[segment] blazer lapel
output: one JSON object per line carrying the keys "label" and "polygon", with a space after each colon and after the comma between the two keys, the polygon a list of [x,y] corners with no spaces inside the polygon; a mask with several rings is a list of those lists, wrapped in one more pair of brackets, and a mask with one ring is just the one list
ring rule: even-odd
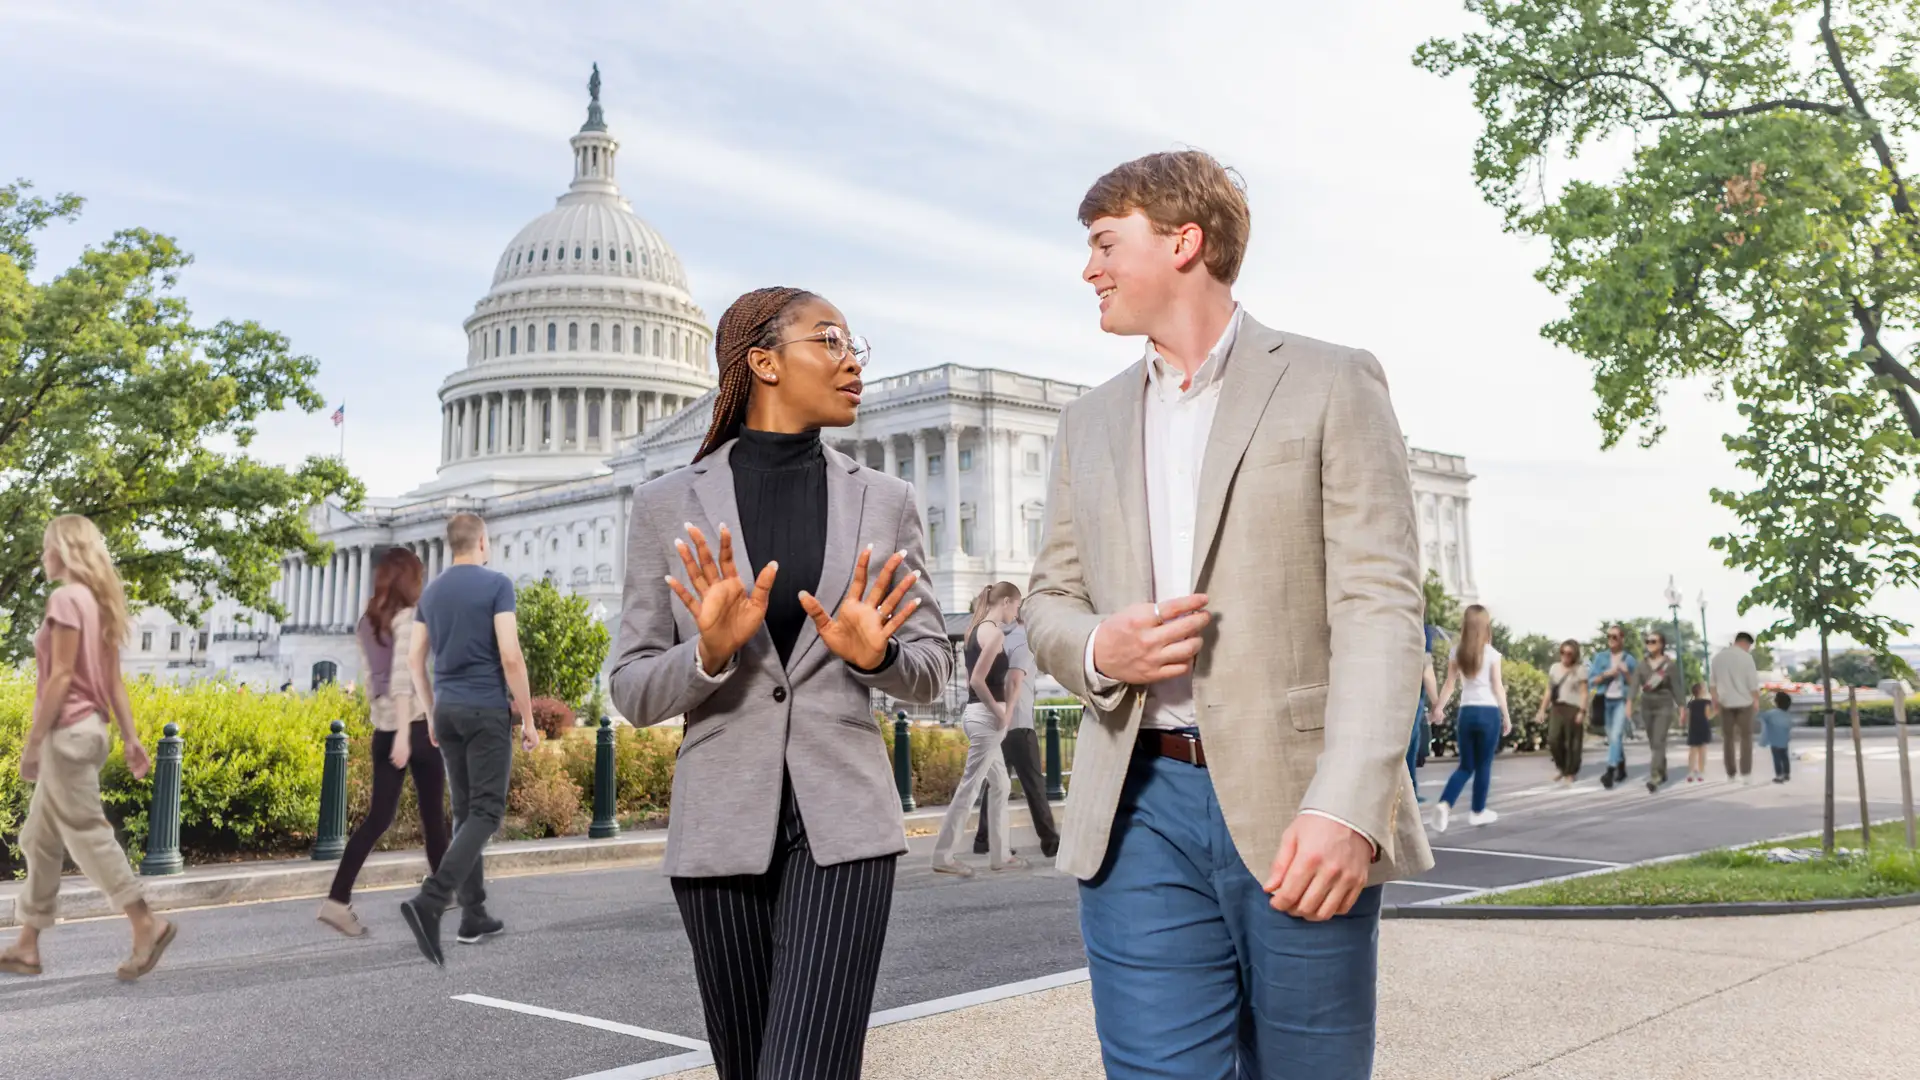
{"label": "blazer lapel", "polygon": [[1124,547],[1132,556],[1132,579],[1123,583],[1121,595],[1125,597],[1153,598],[1153,580],[1147,500],[1144,437],[1146,372],[1144,359],[1129,368],[1121,383],[1128,392],[1121,409],[1105,414],[1102,421],[1107,426],[1112,472],[1119,491],[1114,513],[1099,525],[1124,537]]}
{"label": "blazer lapel", "polygon": [[1233,478],[1274,392],[1289,366],[1279,355],[1285,339],[1243,314],[1242,326],[1230,355],[1203,462],[1197,501],[1190,586],[1195,585],[1210,554]]}
{"label": "blazer lapel", "polygon": [[[851,581],[858,548],[867,484],[858,477],[859,463],[830,447],[823,447],[826,456],[827,516],[827,535],[820,582],[809,590],[829,613],[836,612]],[[787,669],[789,676],[798,671],[802,662],[819,642],[818,630],[809,618],[803,624],[790,654]],[[891,553],[875,552],[869,571],[877,569]]]}

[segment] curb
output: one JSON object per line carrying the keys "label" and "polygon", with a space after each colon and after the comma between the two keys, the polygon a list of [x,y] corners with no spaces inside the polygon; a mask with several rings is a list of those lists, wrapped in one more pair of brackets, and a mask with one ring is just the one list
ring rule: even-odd
{"label": "curb", "polygon": [[[156,911],[320,897],[330,889],[338,861],[276,860],[195,866],[178,875],[138,878],[149,906]],[[491,843],[482,855],[488,877],[506,877],[581,870],[615,869],[656,865],[664,858],[667,834],[665,829],[648,829],[601,840],[578,837]],[[364,865],[355,884],[355,892],[416,886],[429,871],[423,850],[374,853]],[[60,921],[119,915],[106,895],[81,876],[64,877],[59,895]],[[934,839],[923,830],[929,822],[937,827],[947,807],[925,807],[906,815],[909,853],[930,849]],[[0,882],[0,929],[16,927],[16,899],[24,882]],[[1008,807],[1009,831],[1030,830],[1030,815],[1024,803]],[[974,811],[970,811],[965,837],[970,845]],[[1053,803],[1057,819],[1064,804]]]}
{"label": "curb", "polygon": [[1884,909],[1920,906],[1920,892],[1878,897],[1792,901],[1759,901],[1662,905],[1518,906],[1456,904],[1447,906],[1383,905],[1381,918],[1460,920],[1631,920],[1781,915],[1839,911]]}

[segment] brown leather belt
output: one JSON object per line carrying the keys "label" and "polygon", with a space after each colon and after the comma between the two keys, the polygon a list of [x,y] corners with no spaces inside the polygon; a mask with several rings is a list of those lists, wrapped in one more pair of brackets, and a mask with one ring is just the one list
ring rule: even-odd
{"label": "brown leather belt", "polygon": [[1136,744],[1140,751],[1155,756],[1169,758],[1202,768],[1206,767],[1206,755],[1199,737],[1163,729],[1143,728],[1139,731]]}

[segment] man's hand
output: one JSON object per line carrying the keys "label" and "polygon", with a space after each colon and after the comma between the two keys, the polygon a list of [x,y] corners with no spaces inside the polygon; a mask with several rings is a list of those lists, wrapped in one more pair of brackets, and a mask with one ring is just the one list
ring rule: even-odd
{"label": "man's hand", "polygon": [[683,539],[674,543],[692,588],[668,575],[666,582],[693,616],[700,635],[698,649],[700,662],[707,675],[717,675],[758,631],[764,622],[771,585],[777,572],[777,563],[769,562],[760,570],[751,592],[740,576],[734,562],[730,530],[723,523],[719,529],[719,557],[716,561],[701,530],[689,523],[684,527],[693,541],[692,549]]}
{"label": "man's hand", "polygon": [[39,776],[42,747],[42,742],[30,740],[23,749],[19,762],[19,772],[22,779],[29,782],[36,782]]}
{"label": "man's hand", "polygon": [[867,672],[879,667],[887,655],[887,643],[920,605],[919,599],[902,602],[919,577],[917,572],[908,573],[889,591],[894,576],[905,560],[904,550],[890,556],[868,584],[872,548],[869,544],[858,556],[849,588],[838,608],[831,616],[810,591],[800,591],[797,599],[814,624],[821,639],[836,656]]}
{"label": "man's hand", "polygon": [[539,734],[538,730],[530,718],[522,722],[521,741],[523,750],[529,752],[535,749],[539,743]]}
{"label": "man's hand", "polygon": [[1099,626],[1094,637],[1094,666],[1097,673],[1131,686],[1144,686],[1188,674],[1201,645],[1201,634],[1212,618],[1205,608],[1207,597],[1203,594],[1193,594],[1172,600],[1132,605],[1108,617]]}
{"label": "man's hand", "polygon": [[406,769],[410,759],[410,732],[405,730],[396,733],[391,748],[389,758],[391,765],[396,769]]}
{"label": "man's hand", "polygon": [[1374,848],[1364,835],[1318,814],[1297,815],[1284,834],[1281,845],[1263,889],[1271,894],[1271,906],[1278,911],[1311,921],[1325,921],[1349,911],[1365,887]]}
{"label": "man's hand", "polygon": [[127,743],[124,753],[124,760],[132,776],[137,780],[144,779],[149,772],[151,763],[149,755],[143,744],[136,739]]}

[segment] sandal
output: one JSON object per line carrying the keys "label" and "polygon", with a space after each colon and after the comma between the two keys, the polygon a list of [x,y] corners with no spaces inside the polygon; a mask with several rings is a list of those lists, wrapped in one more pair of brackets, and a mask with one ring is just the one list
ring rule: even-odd
{"label": "sandal", "polygon": [[953,875],[965,878],[973,877],[975,872],[971,866],[950,859],[944,862],[936,862],[932,868],[935,873]]}
{"label": "sandal", "polygon": [[36,961],[28,961],[9,950],[4,953],[0,953],[0,973],[25,976],[37,976],[42,974],[42,965]]}
{"label": "sandal", "polygon": [[117,978],[121,981],[130,982],[136,980],[153,970],[177,934],[177,923],[169,921],[149,949],[146,957],[142,961],[136,954],[125,961],[116,969]]}

